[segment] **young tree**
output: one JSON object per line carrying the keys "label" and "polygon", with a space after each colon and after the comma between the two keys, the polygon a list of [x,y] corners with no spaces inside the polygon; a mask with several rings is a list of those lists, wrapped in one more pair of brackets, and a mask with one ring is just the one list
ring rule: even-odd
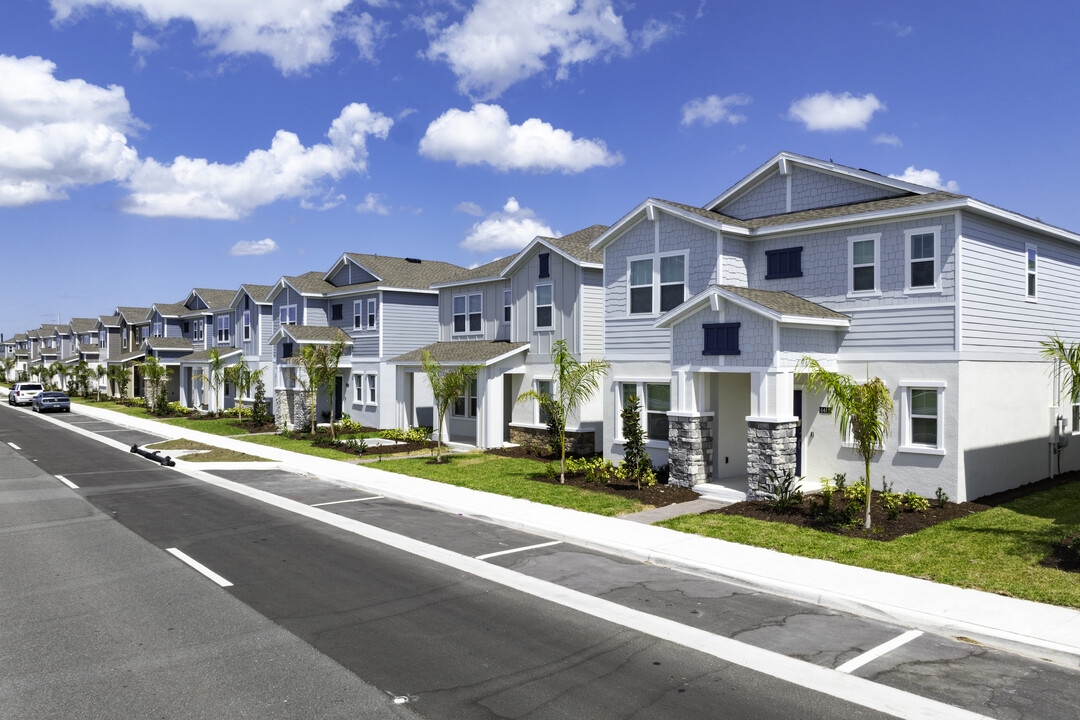
{"label": "young tree", "polygon": [[122,400],[126,401],[129,381],[130,381],[129,369],[127,365],[112,365],[108,367],[107,373],[110,380],[116,387],[117,396]]}
{"label": "young tree", "polygon": [[[46,370],[47,374],[47,384],[53,389],[59,388],[63,387],[65,379],[67,375],[67,367],[58,360],[51,363]],[[58,377],[59,381],[54,383]]]}
{"label": "young tree", "polygon": [[253,426],[259,427],[267,423],[274,419],[270,415],[268,406],[265,398],[266,392],[264,383],[262,377],[262,370],[253,373],[255,388],[254,387],[255,396],[253,400],[251,420]]}
{"label": "young tree", "polygon": [[[305,377],[296,377],[310,397],[311,434],[314,435],[316,427],[316,401],[319,390],[325,388],[329,391],[337,374],[337,366],[345,346],[344,339],[340,339],[329,345],[315,345],[311,344],[302,346],[300,355],[296,362],[303,368]],[[330,422],[331,438],[336,439],[336,435],[333,422]]]}
{"label": "young tree", "polygon": [[219,400],[219,390],[225,382],[225,377],[226,363],[216,348],[211,348],[209,352],[209,358],[207,364],[207,373],[197,375],[195,379],[206,381],[209,386],[214,401],[214,405],[211,411],[220,413],[223,402]]}
{"label": "young tree", "polygon": [[625,403],[620,415],[622,423],[622,433],[624,440],[623,449],[624,455],[620,464],[628,476],[634,479],[640,491],[641,485],[641,478],[647,471],[652,472],[651,461],[646,448],[646,439],[644,430],[641,423],[641,406],[637,395],[631,395],[625,399]]}
{"label": "young tree", "polygon": [[1040,354],[1045,358],[1056,363],[1050,367],[1052,373],[1056,364],[1061,366],[1066,374],[1063,380],[1063,389],[1071,404],[1080,403],[1080,348],[1077,344],[1067,345],[1056,332],[1055,335],[1039,342],[1042,348]]}
{"label": "young tree", "polygon": [[225,369],[225,380],[232,383],[237,389],[237,411],[238,420],[242,420],[242,397],[249,394],[253,385],[260,379],[263,372],[262,368],[253,372],[242,357],[237,363]]}
{"label": "young tree", "polygon": [[437,455],[436,462],[442,462],[441,452],[443,432],[443,423],[445,414],[450,405],[464,394],[470,384],[475,378],[480,365],[464,364],[453,370],[447,370],[437,361],[433,359],[425,349],[422,353],[422,367],[428,378],[433,394],[438,424]]}
{"label": "young tree", "polygon": [[170,374],[170,369],[161,364],[156,357],[150,356],[138,366],[149,389],[148,408],[153,412],[163,412],[165,407],[161,407],[162,395],[161,391],[167,382]]}
{"label": "young tree", "polygon": [[97,401],[100,401],[101,380],[108,378],[108,367],[102,364],[98,364],[93,370],[94,376],[97,382],[95,384]]}
{"label": "young tree", "polygon": [[2,379],[5,381],[9,380],[11,370],[14,368],[16,361],[14,357],[5,357],[0,360],[0,367],[3,371],[3,375]]}
{"label": "young tree", "polygon": [[557,427],[560,450],[560,483],[565,483],[566,432],[567,419],[598,390],[600,377],[610,368],[610,364],[604,359],[592,359],[584,363],[577,361],[570,352],[565,340],[561,339],[553,343],[551,355],[554,368],[552,376],[552,394],[532,390],[522,393],[516,401],[536,400],[547,411]]}
{"label": "young tree", "polygon": [[807,389],[812,393],[825,392],[825,404],[834,408],[834,420],[839,423],[841,435],[847,437],[849,429],[857,452],[864,461],[865,471],[864,477],[866,503],[864,529],[871,526],[870,507],[871,503],[870,464],[873,457],[883,445],[888,435],[893,408],[892,394],[881,379],[876,377],[860,384],[847,375],[828,371],[812,358],[804,356],[795,371],[807,373]]}

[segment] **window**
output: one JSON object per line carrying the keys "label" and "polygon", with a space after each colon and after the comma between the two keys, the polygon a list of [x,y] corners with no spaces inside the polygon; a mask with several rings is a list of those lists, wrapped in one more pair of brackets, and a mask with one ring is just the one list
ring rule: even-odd
{"label": "window", "polygon": [[629,281],[630,289],[630,314],[651,314],[653,310],[653,298],[652,294],[653,280],[653,259],[631,260]]}
{"label": "window", "polygon": [[550,277],[550,253],[541,253],[538,255],[539,263],[539,277],[541,279]]}
{"label": "window", "polygon": [[331,320],[342,320],[343,316],[343,304],[332,304],[331,307]]}
{"label": "window", "polygon": [[204,336],[204,325],[205,321],[203,319],[199,319],[194,321],[194,330],[193,334],[194,340],[198,341],[202,341]]}
{"label": "window", "polygon": [[802,276],[801,260],[802,246],[789,248],[770,250],[766,251],[766,280],[798,277]]}
{"label": "window", "polygon": [[183,332],[185,335],[190,333],[190,322],[188,321],[184,321],[183,324]]}
{"label": "window", "polygon": [[367,325],[368,329],[375,329],[377,325],[376,310],[376,300],[373,298],[367,300]]}
{"label": "window", "polygon": [[849,237],[850,294],[880,294],[879,281],[878,248],[880,234]]}
{"label": "window", "polygon": [[453,333],[478,332],[482,331],[482,295],[478,293],[466,295],[461,295],[453,297]]}
{"label": "window", "polygon": [[98,335],[98,342],[101,349],[107,349],[108,341],[108,332],[104,329],[100,329]]}
{"label": "window", "polygon": [[503,323],[511,323],[512,303],[512,294],[511,290],[503,290]]}
{"label": "window", "polygon": [[279,313],[279,320],[281,325],[295,325],[297,322],[297,305],[285,305],[280,308]]}
{"label": "window", "polygon": [[915,229],[905,231],[905,261],[906,265],[905,292],[933,290],[939,290],[939,270],[937,258],[940,234],[940,226]]}
{"label": "window", "polygon": [[475,417],[477,413],[477,380],[473,379],[463,395],[458,397],[454,402],[452,414],[459,417]]}
{"label": "window", "polygon": [[660,298],[661,302],[660,311],[665,312],[682,304],[685,299],[685,255],[673,255],[660,258]]}
{"label": "window", "polygon": [[293,357],[294,353],[294,344],[291,342],[283,342],[282,345],[282,358],[285,359]]}
{"label": "window", "polygon": [[[537,402],[537,407],[536,420],[537,424],[547,425],[551,417],[549,410],[541,403]],[[539,379],[535,381],[537,394],[552,396],[553,388],[551,380],[541,380]]]}
{"label": "window", "polygon": [[353,374],[353,383],[355,390],[355,403],[362,403],[364,399],[364,375],[358,374]]}
{"label": "window", "polygon": [[372,406],[376,405],[377,395],[377,376],[374,374],[370,374],[366,376],[366,390],[367,404]]}
{"label": "window", "polygon": [[1033,244],[1026,244],[1026,298],[1034,301],[1037,297],[1037,246]]}
{"label": "window", "polygon": [[643,416],[642,421],[643,429],[648,440],[666,443],[668,439],[668,419],[667,414],[670,409],[670,386],[665,383],[631,382],[624,382],[620,384],[621,393],[620,398],[618,431],[619,437],[623,437],[621,421],[621,412],[630,396],[637,396]]}
{"label": "window", "polygon": [[353,315],[354,329],[359,329],[362,327],[363,313],[363,300],[354,301],[354,310]]}
{"label": "window", "polygon": [[153,323],[152,337],[159,338],[163,336],[163,324],[160,320]]}
{"label": "window", "polygon": [[245,310],[242,315],[243,337],[243,341],[251,341],[251,314],[250,310]]}
{"label": "window", "polygon": [[703,327],[704,341],[702,355],[739,355],[739,330],[741,323],[705,323]]}
{"label": "window", "polygon": [[553,285],[549,283],[537,285],[535,289],[536,319],[536,329],[551,329],[553,326]]}
{"label": "window", "polygon": [[217,317],[216,321],[217,335],[217,340],[218,344],[228,343],[230,340],[230,317],[227,315],[222,315]]}
{"label": "window", "polygon": [[901,424],[902,428],[901,451],[934,454],[944,454],[942,413],[943,409],[942,399],[945,388],[945,382],[919,381],[912,383],[901,382]]}

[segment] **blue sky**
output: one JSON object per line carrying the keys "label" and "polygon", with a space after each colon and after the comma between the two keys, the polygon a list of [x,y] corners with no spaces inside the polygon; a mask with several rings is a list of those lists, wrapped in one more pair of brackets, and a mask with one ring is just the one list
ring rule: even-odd
{"label": "blue sky", "polygon": [[6,0],[0,13],[0,327],[6,337],[49,321],[110,313],[116,306],[180,301],[194,287],[235,288],[241,283],[273,284],[281,275],[327,269],[344,251],[430,258],[471,266],[514,251],[537,234],[566,234],[595,223],[611,224],[648,196],[702,205],[782,149],[950,189],[1073,230],[1080,230],[1074,167],[1079,152],[1076,2],[752,2],[576,0],[381,1],[343,0]]}

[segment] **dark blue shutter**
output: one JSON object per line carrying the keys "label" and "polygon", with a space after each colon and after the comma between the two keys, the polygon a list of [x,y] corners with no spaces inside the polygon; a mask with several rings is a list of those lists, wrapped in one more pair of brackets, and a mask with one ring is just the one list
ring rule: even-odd
{"label": "dark blue shutter", "polygon": [[789,278],[802,276],[801,259],[802,246],[766,251],[767,265],[765,279]]}
{"label": "dark blue shutter", "polygon": [[734,323],[709,323],[703,324],[704,341],[702,355],[740,355],[739,340],[739,330],[741,323]]}
{"label": "dark blue shutter", "polygon": [[541,253],[539,256],[539,278],[546,278],[550,276],[550,253]]}

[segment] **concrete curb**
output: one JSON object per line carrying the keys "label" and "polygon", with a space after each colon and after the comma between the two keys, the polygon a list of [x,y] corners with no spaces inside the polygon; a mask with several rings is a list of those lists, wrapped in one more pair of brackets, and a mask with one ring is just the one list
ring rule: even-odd
{"label": "concrete curb", "polygon": [[[1080,610],[1054,606],[814,559],[682,533],[665,528],[594,515],[439,483],[380,470],[368,465],[355,465],[259,445],[259,455],[281,463],[284,467],[410,503],[480,519],[640,561],[649,562],[741,584],[749,588],[937,634],[963,639],[1080,669]],[[253,444],[96,408],[73,404],[72,412],[106,420],[114,424],[175,439],[182,437],[229,449],[250,452]]]}

